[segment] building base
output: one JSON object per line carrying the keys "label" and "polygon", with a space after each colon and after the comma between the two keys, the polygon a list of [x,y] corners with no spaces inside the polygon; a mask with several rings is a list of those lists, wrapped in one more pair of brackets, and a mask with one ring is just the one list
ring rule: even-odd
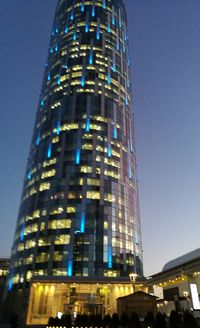
{"label": "building base", "polygon": [[75,318],[79,314],[96,315],[100,315],[103,317],[108,314],[112,314],[117,312],[117,298],[132,294],[134,289],[136,291],[141,290],[147,293],[148,289],[142,282],[137,282],[133,285],[128,278],[124,279],[92,279],[76,278],[71,279],[65,277],[61,278],[48,277],[44,278],[34,278],[31,283],[30,290],[26,321],[26,325],[42,325],[47,324],[50,317],[54,317],[61,316],[63,313],[68,314]]}

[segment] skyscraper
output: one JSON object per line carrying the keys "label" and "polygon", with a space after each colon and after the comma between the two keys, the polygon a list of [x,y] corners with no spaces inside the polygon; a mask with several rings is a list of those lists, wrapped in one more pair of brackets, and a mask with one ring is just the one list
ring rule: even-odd
{"label": "skyscraper", "polygon": [[47,61],[28,160],[12,253],[10,274],[8,289],[26,288],[32,276],[76,277],[101,278],[105,279],[127,277],[132,272],[142,275],[142,252],[136,169],[136,157],[132,105],[130,65],[127,30],[127,19],[123,0],[58,0],[50,41]]}

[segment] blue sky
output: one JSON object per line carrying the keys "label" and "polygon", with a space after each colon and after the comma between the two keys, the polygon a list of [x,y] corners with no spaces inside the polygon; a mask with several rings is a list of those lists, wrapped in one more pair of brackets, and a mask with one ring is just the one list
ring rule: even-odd
{"label": "blue sky", "polygon": [[[129,39],[131,51],[135,121],[140,204],[143,237],[144,267],[146,275],[158,272],[168,260],[199,247],[200,217],[200,78],[200,4],[199,0],[125,0],[129,23]],[[0,9],[1,14],[0,27],[1,50],[0,54],[1,72],[0,70],[1,102],[0,119],[1,123],[0,136],[0,151],[1,155],[0,168],[0,256],[9,255],[11,247],[20,199],[22,184],[32,133],[38,99],[40,91],[56,0],[15,0],[11,1],[1,0]]]}

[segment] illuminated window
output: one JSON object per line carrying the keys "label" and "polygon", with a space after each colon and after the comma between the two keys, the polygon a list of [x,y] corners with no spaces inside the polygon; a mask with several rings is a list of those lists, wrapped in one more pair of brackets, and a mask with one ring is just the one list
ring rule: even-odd
{"label": "illuminated window", "polygon": [[87,191],[86,196],[87,199],[100,199],[100,192],[92,191]]}
{"label": "illuminated window", "polygon": [[56,236],[55,241],[55,245],[65,245],[70,243],[70,235],[59,235],[61,236]]}
{"label": "illuminated window", "polygon": [[43,179],[48,178],[54,176],[55,176],[56,173],[55,169],[52,169],[52,170],[45,172],[42,173],[41,178]]}
{"label": "illuminated window", "polygon": [[58,229],[67,229],[71,228],[71,220],[63,219],[59,219],[61,220],[53,220],[48,222],[48,228],[51,229],[55,230]]}

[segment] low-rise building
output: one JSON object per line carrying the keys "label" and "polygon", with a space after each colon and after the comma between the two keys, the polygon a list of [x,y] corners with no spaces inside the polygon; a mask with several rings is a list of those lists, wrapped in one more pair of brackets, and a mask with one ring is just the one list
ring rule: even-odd
{"label": "low-rise building", "polygon": [[168,316],[172,310],[192,310],[199,311],[200,309],[199,295],[200,289],[200,248],[193,251],[175,259],[169,262],[164,266],[162,271],[149,277],[148,282],[151,286],[154,293],[158,298],[157,304],[159,310],[165,312]]}
{"label": "low-rise building", "polygon": [[155,316],[157,311],[156,301],[156,297],[141,291],[122,297],[118,298],[117,301],[117,312],[120,317],[123,313],[125,313],[130,316],[133,312],[144,318],[148,313],[149,312],[153,312]]}
{"label": "low-rise building", "polygon": [[6,278],[8,274],[9,265],[10,263],[10,259],[8,258],[0,258],[0,309],[1,307],[2,299],[4,291],[5,284],[6,282]]}

